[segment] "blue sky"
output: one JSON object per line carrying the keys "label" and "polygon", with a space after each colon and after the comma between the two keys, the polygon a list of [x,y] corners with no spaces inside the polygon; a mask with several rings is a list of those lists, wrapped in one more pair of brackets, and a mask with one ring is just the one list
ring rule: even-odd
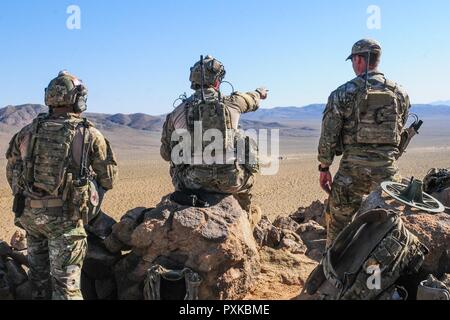
{"label": "blue sky", "polygon": [[[270,99],[264,102],[264,107],[302,105],[326,101],[330,92],[353,76],[350,64],[345,60],[354,42],[365,37],[377,38],[384,48],[381,68],[388,76],[402,84],[409,92],[414,104],[450,99],[450,18],[450,1],[446,0],[383,0],[309,1],[287,0],[274,1],[264,0],[198,0],[194,1],[162,0],[17,0],[0,2],[1,75],[0,80],[0,105],[31,103],[43,103],[44,88],[60,69],[68,69],[84,80],[90,89],[89,106],[91,112],[163,114],[170,111],[174,100],[183,92],[189,93],[189,68],[201,54],[213,54],[226,65],[228,79],[239,91],[248,91],[265,84],[270,90]],[[81,30],[70,30],[66,28],[67,7],[74,4],[81,8]],[[377,5],[381,10],[381,29],[368,29],[368,5]],[[230,91],[225,85],[224,92]]]}

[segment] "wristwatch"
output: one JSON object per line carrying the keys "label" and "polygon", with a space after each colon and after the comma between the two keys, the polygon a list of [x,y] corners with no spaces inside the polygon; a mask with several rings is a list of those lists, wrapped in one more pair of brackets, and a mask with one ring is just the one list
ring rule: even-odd
{"label": "wristwatch", "polygon": [[329,167],[325,168],[322,167],[322,165],[319,165],[319,171],[322,172],[329,172],[330,170],[330,168]]}

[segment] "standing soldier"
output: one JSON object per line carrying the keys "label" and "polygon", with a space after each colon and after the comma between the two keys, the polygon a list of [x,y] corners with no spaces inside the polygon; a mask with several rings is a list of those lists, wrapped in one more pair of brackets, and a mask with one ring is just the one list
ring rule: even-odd
{"label": "standing soldier", "polygon": [[109,143],[94,126],[80,115],[86,110],[87,90],[81,81],[66,71],[62,71],[49,85],[45,92],[45,102],[49,109],[49,113],[40,115],[30,124],[13,137],[6,155],[7,161],[7,178],[15,197],[13,210],[16,215],[16,224],[27,231],[29,266],[29,277],[32,283],[32,299],[77,300],[83,299],[80,289],[80,277],[87,246],[87,237],[84,227],[98,211],[104,193],[113,188],[117,172],[117,164]]}
{"label": "standing soldier", "polygon": [[[351,60],[357,77],[339,88],[331,94],[324,114],[321,138],[319,143],[320,179],[321,186],[330,196],[330,213],[328,219],[328,247],[332,244],[340,232],[350,223],[360,206],[364,195],[368,194],[383,181],[399,181],[398,168],[396,162],[400,154],[402,135],[409,114],[410,102],[407,93],[397,84],[387,79],[378,69],[381,53],[381,46],[377,41],[364,39],[356,43],[348,60]],[[329,168],[333,163],[335,156],[343,155],[339,170],[333,181]]]}
{"label": "standing soldier", "polygon": [[[172,152],[176,142],[172,141],[172,135],[183,130],[189,132],[193,148],[188,156],[196,157],[195,139],[203,139],[203,134],[212,129],[220,132],[223,138],[223,152],[236,149],[235,137],[239,136],[239,122],[242,113],[255,112],[259,107],[260,99],[267,99],[267,90],[263,88],[247,93],[233,92],[230,96],[222,97],[219,90],[226,73],[223,64],[211,56],[207,56],[192,67],[190,76],[191,88],[196,91],[191,97],[187,99],[168,116],[163,129],[161,152],[162,158],[171,163],[171,174],[176,191],[200,191],[225,194],[233,194],[239,202],[244,210],[251,213],[251,192],[254,182],[254,175],[260,170],[256,163],[234,161],[230,163],[226,161],[222,163],[217,162],[207,164],[201,159],[199,164],[192,161],[185,163],[175,163],[172,158]],[[200,140],[200,155],[205,149],[205,142]],[[200,135],[197,126],[200,122]],[[247,151],[252,148],[247,146]]]}

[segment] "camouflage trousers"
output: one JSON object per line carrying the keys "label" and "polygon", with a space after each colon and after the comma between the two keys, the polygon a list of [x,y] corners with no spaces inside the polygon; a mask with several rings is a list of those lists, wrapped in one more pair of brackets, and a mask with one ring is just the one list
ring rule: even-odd
{"label": "camouflage trousers", "polygon": [[327,242],[327,246],[330,247],[339,234],[350,224],[361,205],[364,196],[369,194],[377,188],[383,181],[392,181],[401,182],[395,162],[388,162],[381,165],[370,165],[353,162],[349,160],[343,159],[340,167],[334,179],[332,187],[332,193],[329,200],[329,206],[327,214],[327,227],[328,231]]}
{"label": "camouflage trousers", "polygon": [[73,221],[66,215],[60,214],[61,209],[31,209],[27,208],[19,221],[22,227],[27,231],[28,251],[28,258],[30,266],[29,277],[32,284],[32,297],[36,300],[83,300],[80,286],[81,278],[81,271],[86,253],[87,249],[87,236],[81,221]]}
{"label": "camouflage trousers", "polygon": [[171,175],[174,186],[177,191],[190,190],[200,190],[211,193],[232,194],[238,201],[243,209],[249,212],[251,207],[252,193],[251,193],[255,179],[253,174],[248,171],[245,167],[238,165],[218,165],[216,166],[180,166],[171,168]]}

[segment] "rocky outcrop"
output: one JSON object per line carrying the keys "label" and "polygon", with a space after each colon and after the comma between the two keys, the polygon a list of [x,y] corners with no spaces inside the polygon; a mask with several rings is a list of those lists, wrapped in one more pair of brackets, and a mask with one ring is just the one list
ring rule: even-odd
{"label": "rocky outcrop", "polygon": [[[107,240],[116,244],[121,243],[132,248],[132,254],[116,267],[127,279],[119,279],[119,295],[123,298],[137,298],[141,289],[139,285],[143,283],[150,268],[155,265],[160,265],[167,269],[178,270],[189,268],[199,274],[203,280],[199,290],[199,299],[242,299],[251,288],[260,270],[260,259],[256,243],[253,236],[247,213],[243,211],[236,200],[232,197],[216,197],[210,196],[214,199],[206,199],[213,205],[208,208],[198,208],[182,206],[165,197],[155,209],[148,210],[144,209],[133,210],[117,225],[113,229],[113,241]],[[140,217],[144,219],[140,224],[134,223]],[[130,297],[120,291],[128,291]],[[130,231],[137,224],[134,230]]]}
{"label": "rocky outcrop", "polygon": [[321,260],[325,251],[326,243],[326,233],[324,213],[325,205],[318,201],[313,203],[310,207],[304,208],[300,208],[297,212],[290,216],[286,217],[279,217],[272,223],[267,217],[263,217],[259,225],[255,228],[254,235],[257,242],[260,246],[266,246],[275,249],[285,249],[294,254],[303,254],[313,260],[317,261]]}
{"label": "rocky outcrop", "polygon": [[327,205],[327,201],[324,203],[320,201],[315,201],[308,207],[302,207],[298,209],[295,213],[290,216],[293,220],[299,223],[304,223],[314,221],[320,225],[325,228],[326,227],[325,212]]}

